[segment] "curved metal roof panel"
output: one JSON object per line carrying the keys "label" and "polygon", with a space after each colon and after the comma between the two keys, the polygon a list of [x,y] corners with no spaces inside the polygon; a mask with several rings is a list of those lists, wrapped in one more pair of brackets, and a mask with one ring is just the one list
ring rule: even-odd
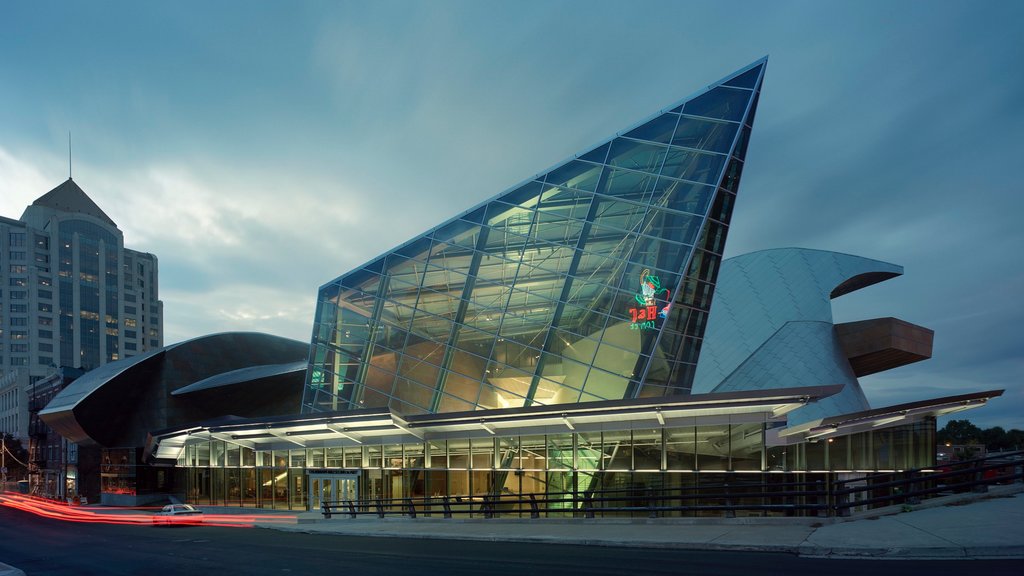
{"label": "curved metal roof panel", "polygon": [[306,371],[308,364],[306,360],[281,364],[261,365],[242,368],[213,376],[176,390],[171,393],[172,396],[180,396],[205,390],[242,384],[259,379]]}

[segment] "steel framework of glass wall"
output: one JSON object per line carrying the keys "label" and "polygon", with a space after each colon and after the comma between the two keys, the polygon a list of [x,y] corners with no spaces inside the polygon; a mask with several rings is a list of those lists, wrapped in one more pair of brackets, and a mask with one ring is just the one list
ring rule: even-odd
{"label": "steel framework of glass wall", "polygon": [[765,436],[771,425],[757,422],[596,432],[572,432],[518,436],[489,436],[428,440],[412,443],[387,443],[261,452],[216,440],[187,446],[178,464],[185,469],[186,499],[193,504],[306,510],[308,469],[359,469],[358,498],[391,498],[443,496],[460,499],[496,495],[516,496],[530,494],[611,490],[663,490],[717,483],[741,473],[754,485],[769,487],[791,477],[827,479],[829,474],[918,468],[934,465],[934,418],[911,424],[853,434],[819,442],[766,447]]}
{"label": "steel framework of glass wall", "polygon": [[434,413],[681,394],[690,389],[756,107],[765,62],[761,60],[636,127],[459,216],[320,288],[303,408],[306,413],[387,406],[399,414]]}

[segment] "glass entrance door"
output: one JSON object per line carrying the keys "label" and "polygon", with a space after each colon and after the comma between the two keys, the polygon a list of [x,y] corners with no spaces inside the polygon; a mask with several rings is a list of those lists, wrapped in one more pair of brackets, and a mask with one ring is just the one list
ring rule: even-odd
{"label": "glass entrance door", "polygon": [[357,477],[341,477],[329,475],[315,475],[311,474],[309,478],[309,490],[308,494],[309,510],[315,511],[320,510],[324,502],[337,503],[341,501],[353,501],[358,499],[358,490]]}

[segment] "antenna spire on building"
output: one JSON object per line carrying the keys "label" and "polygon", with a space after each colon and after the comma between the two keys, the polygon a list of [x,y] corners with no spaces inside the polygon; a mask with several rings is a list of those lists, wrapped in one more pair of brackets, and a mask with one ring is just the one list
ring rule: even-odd
{"label": "antenna spire on building", "polygon": [[69,130],[68,144],[69,152],[69,180],[72,179],[72,154],[71,135],[71,131]]}

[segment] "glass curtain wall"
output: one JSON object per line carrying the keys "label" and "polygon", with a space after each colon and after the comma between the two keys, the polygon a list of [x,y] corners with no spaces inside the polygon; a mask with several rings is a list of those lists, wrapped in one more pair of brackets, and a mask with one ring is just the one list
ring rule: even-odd
{"label": "glass curtain wall", "polygon": [[773,472],[813,473],[890,470],[894,460],[902,461],[901,469],[934,466],[934,419],[917,423],[851,435],[814,443],[766,447],[763,423],[700,424],[690,426],[613,431],[463,438],[399,444],[367,444],[356,446],[255,452],[216,441],[187,446],[179,463],[186,468],[188,502],[199,504],[302,510],[307,508],[307,468],[343,468],[360,471],[357,492],[362,499],[450,497],[454,505],[478,508],[486,496],[501,507],[501,499],[516,499],[531,494],[565,494],[580,499],[600,491],[615,497],[608,506],[645,506],[649,495],[699,495],[701,486],[729,483],[740,499],[744,488],[766,487],[781,480],[771,478]]}
{"label": "glass curtain wall", "polygon": [[303,408],[307,412],[387,406],[403,414],[464,411],[684,393],[690,388],[754,114],[763,66],[761,62],[667,112],[452,220],[321,288]]}

